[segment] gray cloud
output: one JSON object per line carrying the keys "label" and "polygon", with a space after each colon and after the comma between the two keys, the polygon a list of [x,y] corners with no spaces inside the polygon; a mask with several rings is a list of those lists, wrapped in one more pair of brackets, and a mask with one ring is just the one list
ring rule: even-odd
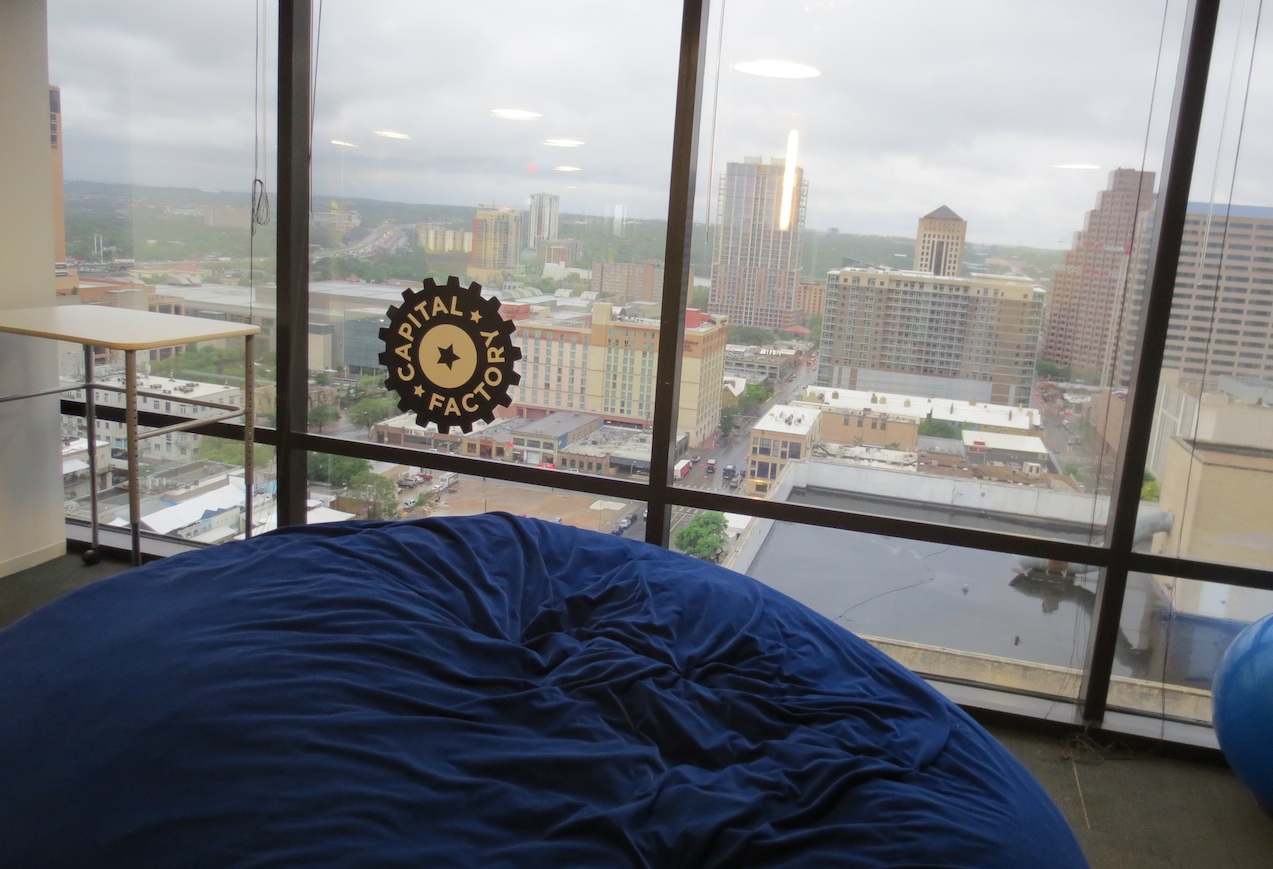
{"label": "gray cloud", "polygon": [[[944,203],[967,219],[972,241],[1066,246],[1113,168],[1131,166],[1159,171],[1184,0],[1159,4],[1082,0],[1064,4],[978,0],[958,5],[919,0],[884,3],[717,1],[706,47],[707,68],[697,200],[700,218],[714,211],[716,182],[726,162],[749,155],[782,156],[789,128],[801,130],[800,162],[809,183],[808,226],[884,234],[912,235],[917,217]],[[462,4],[323,0],[314,124],[315,193],[462,204],[520,204],[539,189],[561,194],[563,210],[604,215],[620,204],[635,217],[666,216],[681,4],[669,0],[625,5],[584,0],[538,4],[487,1]],[[50,78],[63,88],[67,178],[248,190],[262,121],[254,108],[256,2],[50,0]],[[1250,47],[1235,38],[1238,9],[1222,28],[1195,198],[1210,194],[1213,176],[1227,197]],[[1271,71],[1266,51],[1257,52],[1233,199],[1246,204],[1273,204],[1268,177]],[[762,79],[736,72],[735,62],[775,56],[814,65],[823,75],[800,81]],[[541,112],[534,122],[499,121],[489,112],[505,106]],[[265,105],[272,107],[274,39],[270,23]],[[551,148],[543,140],[564,135],[583,139],[581,149]],[[378,128],[407,132],[409,141],[377,138]],[[1062,163],[1093,163],[1100,170],[1055,170]],[[264,137],[273,145],[273,123],[266,119]],[[579,173],[556,172],[557,165],[576,165]],[[332,139],[354,142],[356,149],[330,145]]]}

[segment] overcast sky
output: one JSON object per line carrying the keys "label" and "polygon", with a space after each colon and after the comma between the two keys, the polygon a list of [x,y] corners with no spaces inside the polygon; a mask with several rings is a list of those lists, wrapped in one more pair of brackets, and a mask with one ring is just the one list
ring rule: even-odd
{"label": "overcast sky", "polygon": [[[1185,2],[995,0],[870,2],[717,0],[709,30],[697,206],[700,219],[715,213],[715,182],[727,161],[784,155],[790,129],[799,130],[798,160],[809,186],[807,227],[913,237],[917,218],[943,204],[967,219],[970,241],[1066,248],[1115,167],[1160,169]],[[679,2],[473,0],[449,3],[408,0],[322,0],[314,126],[315,199],[348,196],[402,201],[522,206],[534,191],[559,193],[563,212],[666,218],[680,13]],[[250,0],[190,3],[176,0],[49,0],[50,82],[62,88],[66,178],[249,191],[254,176],[274,187],[275,24],[271,13],[265,27],[265,73],[258,101],[258,4]],[[1266,39],[1252,52],[1253,13],[1231,2],[1212,76],[1214,87],[1193,198],[1228,199],[1235,153],[1239,153],[1233,201],[1273,206],[1271,64]],[[775,79],[739,72],[736,63],[768,58],[800,62],[820,73],[806,79]],[[495,108],[536,112],[532,120],[499,120]],[[1238,151],[1248,68],[1254,69]],[[582,141],[576,148],[545,144],[553,138]]]}

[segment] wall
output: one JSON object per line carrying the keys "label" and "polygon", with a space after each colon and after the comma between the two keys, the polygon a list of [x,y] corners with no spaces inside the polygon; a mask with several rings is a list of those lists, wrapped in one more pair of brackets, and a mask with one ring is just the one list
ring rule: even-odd
{"label": "wall", "polygon": [[[4,157],[0,162],[0,262],[4,262],[4,282],[0,286],[0,310],[55,304],[54,233],[49,115],[46,0],[5,0],[0,3],[0,130],[4,130]],[[5,576],[64,553],[66,536],[62,493],[58,399],[54,396],[0,404],[0,500],[0,576]],[[0,395],[20,394],[57,385],[57,345],[47,340],[0,335]]]}

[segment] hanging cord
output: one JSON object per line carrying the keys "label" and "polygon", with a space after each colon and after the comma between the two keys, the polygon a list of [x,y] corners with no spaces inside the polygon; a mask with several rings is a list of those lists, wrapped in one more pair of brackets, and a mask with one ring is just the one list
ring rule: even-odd
{"label": "hanging cord", "polygon": [[307,146],[311,155],[308,161],[309,176],[310,210],[313,211],[313,168],[312,149],[318,74],[322,27],[323,1],[319,0],[315,25],[311,86],[310,91],[310,105],[308,139]]}
{"label": "hanging cord", "polygon": [[268,118],[262,95],[263,84],[266,79],[268,58],[263,44],[266,28],[266,10],[264,0],[258,0],[257,7],[255,44],[254,123],[254,176],[251,199],[251,230],[253,237],[258,226],[268,225],[271,218],[269,198],[266,182],[268,160],[264,159],[268,146]]}

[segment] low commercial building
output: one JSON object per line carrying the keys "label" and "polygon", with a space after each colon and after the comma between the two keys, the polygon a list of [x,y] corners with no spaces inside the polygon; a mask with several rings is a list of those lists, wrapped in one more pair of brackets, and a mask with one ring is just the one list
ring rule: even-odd
{"label": "low commercial building", "polygon": [[1052,470],[1048,448],[1042,439],[1034,436],[1007,434],[990,431],[965,431],[961,434],[969,465],[992,465],[1006,467],[1036,475]]}
{"label": "low commercial building", "polygon": [[752,428],[746,476],[746,495],[765,495],[788,462],[806,459],[811,455],[813,445],[819,440],[821,411],[809,406],[775,405]]}

